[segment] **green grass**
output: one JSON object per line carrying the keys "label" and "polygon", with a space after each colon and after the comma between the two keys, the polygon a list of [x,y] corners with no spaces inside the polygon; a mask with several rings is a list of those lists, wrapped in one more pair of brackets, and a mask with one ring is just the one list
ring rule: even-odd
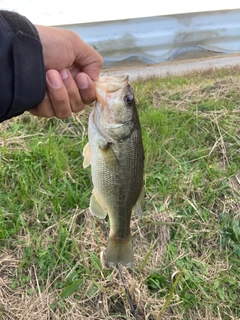
{"label": "green grass", "polygon": [[[236,68],[187,75],[183,77],[169,77],[162,79],[139,80],[134,85],[142,128],[145,151],[145,167],[146,205],[143,220],[139,221],[133,215],[132,228],[135,247],[135,266],[131,269],[122,269],[140,319],[215,319],[240,319],[240,124],[240,70]],[[101,264],[100,253],[106,248],[106,233],[101,222],[90,215],[87,209],[92,189],[89,170],[83,170],[81,152],[87,141],[86,126],[88,110],[85,114],[64,121],[40,119],[25,115],[4,123],[0,126],[0,181],[1,185],[0,208],[0,319],[132,319],[124,289],[116,269],[106,268]]]}

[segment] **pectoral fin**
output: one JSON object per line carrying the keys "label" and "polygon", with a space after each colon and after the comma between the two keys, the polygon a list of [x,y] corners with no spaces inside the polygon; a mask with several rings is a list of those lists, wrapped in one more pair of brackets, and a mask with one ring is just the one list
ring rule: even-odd
{"label": "pectoral fin", "polygon": [[96,195],[93,189],[93,193],[90,200],[90,211],[97,217],[101,219],[104,219],[106,217],[107,213],[105,209],[103,208]]}
{"label": "pectoral fin", "polygon": [[144,187],[142,187],[142,188],[136,203],[133,208],[133,210],[137,215],[140,220],[142,217],[144,205]]}
{"label": "pectoral fin", "polygon": [[106,149],[102,149],[102,152],[103,160],[107,168],[112,171],[117,170],[115,169],[119,168],[119,161],[116,154],[115,153],[111,147],[110,143]]}
{"label": "pectoral fin", "polygon": [[91,150],[89,142],[85,145],[85,146],[83,150],[83,154],[84,158],[83,165],[84,169],[90,165],[91,163]]}

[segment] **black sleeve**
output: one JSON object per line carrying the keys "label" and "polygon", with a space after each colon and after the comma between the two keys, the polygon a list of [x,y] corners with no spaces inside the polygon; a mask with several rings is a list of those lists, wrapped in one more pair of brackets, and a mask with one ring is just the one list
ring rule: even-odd
{"label": "black sleeve", "polygon": [[24,17],[14,12],[4,11],[0,10],[0,122],[23,113],[24,111],[29,110],[37,106],[43,99],[45,94],[46,88],[45,72],[43,60],[42,48],[38,33],[36,29],[32,23]]}

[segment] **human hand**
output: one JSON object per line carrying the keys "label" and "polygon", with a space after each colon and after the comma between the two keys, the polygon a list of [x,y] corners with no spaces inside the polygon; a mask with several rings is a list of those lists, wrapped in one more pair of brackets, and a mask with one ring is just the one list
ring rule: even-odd
{"label": "human hand", "polygon": [[55,116],[61,119],[67,118],[73,112],[78,112],[83,109],[85,104],[88,104],[94,101],[96,97],[96,91],[92,80],[98,80],[99,74],[103,63],[102,58],[98,53],[84,42],[75,32],[58,28],[42,26],[36,26],[42,44],[44,63],[46,71],[46,77],[47,91],[44,99],[40,105],[30,111],[33,115],[44,117],[51,117]]}

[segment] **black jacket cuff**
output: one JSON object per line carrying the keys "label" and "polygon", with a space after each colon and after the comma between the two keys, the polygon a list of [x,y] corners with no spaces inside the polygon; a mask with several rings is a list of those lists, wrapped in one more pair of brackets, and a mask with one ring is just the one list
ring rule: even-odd
{"label": "black jacket cuff", "polygon": [[[16,13],[5,11],[0,11],[0,28],[3,26],[1,33],[5,32],[0,39],[3,39],[3,45],[6,45],[6,54],[9,56],[4,59],[4,46],[1,54],[3,59],[2,61],[6,60],[7,64],[2,69],[0,66],[0,76],[2,79],[0,82],[1,97],[0,95],[0,122],[20,114],[37,106],[43,100],[46,90],[46,84],[45,71],[43,59],[42,48],[38,33],[33,24],[24,17]],[[4,76],[6,76],[6,81],[4,83]]]}

